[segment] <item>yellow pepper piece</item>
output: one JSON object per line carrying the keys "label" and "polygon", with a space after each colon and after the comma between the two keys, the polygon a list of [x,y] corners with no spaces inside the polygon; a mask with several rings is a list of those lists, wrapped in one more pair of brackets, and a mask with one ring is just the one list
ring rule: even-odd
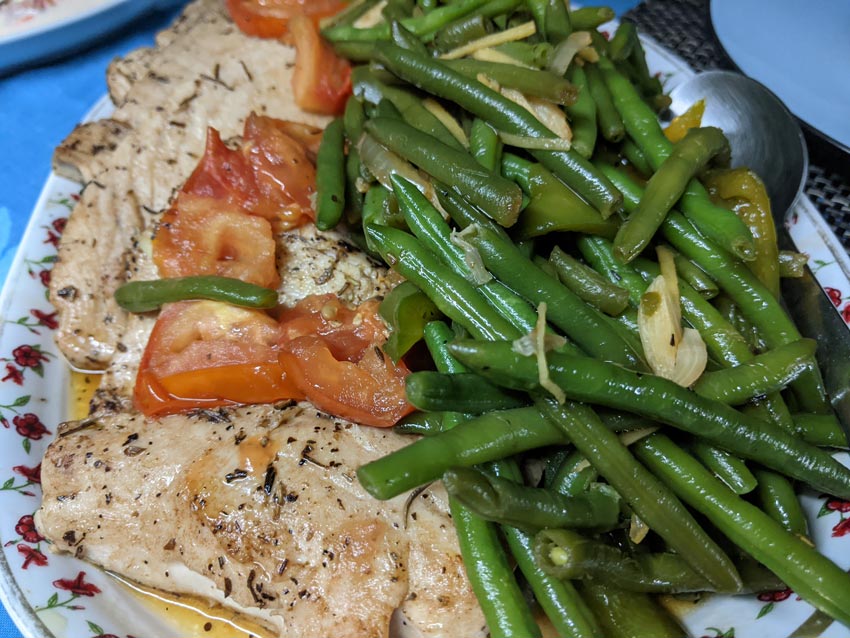
{"label": "yellow pepper piece", "polygon": [[691,128],[696,128],[701,126],[701,122],[705,109],[705,99],[700,99],[692,105],[682,114],[674,118],[664,131],[665,136],[672,142],[675,143],[681,140]]}
{"label": "yellow pepper piece", "polygon": [[756,254],[755,260],[747,262],[748,267],[775,296],[779,297],[780,285],[779,256],[775,227],[768,194],[761,179],[749,169],[739,168],[730,170],[710,172],[705,178],[705,182],[712,195],[721,197],[750,229],[754,239]]}

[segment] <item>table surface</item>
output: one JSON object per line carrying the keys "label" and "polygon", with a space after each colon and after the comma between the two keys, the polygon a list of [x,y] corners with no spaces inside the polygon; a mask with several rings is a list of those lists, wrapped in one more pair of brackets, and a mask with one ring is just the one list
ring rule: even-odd
{"label": "table surface", "polygon": [[[84,48],[54,60],[18,70],[0,79],[0,138],[4,151],[0,156],[0,282],[5,282],[11,264],[39,194],[50,172],[52,151],[106,92],[105,71],[111,60],[139,47],[150,45],[156,32],[166,27],[179,12],[179,8],[165,11],[155,10]],[[21,633],[9,618],[4,609],[0,608],[0,638],[19,638]],[[608,3],[620,14],[638,4],[637,0],[616,0]]]}

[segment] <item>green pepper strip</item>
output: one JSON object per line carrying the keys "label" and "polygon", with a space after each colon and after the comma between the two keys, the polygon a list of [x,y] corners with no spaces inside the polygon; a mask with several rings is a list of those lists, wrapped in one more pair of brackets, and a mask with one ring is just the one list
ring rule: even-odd
{"label": "green pepper strip", "polygon": [[[545,571],[561,579],[590,579],[616,582],[618,586],[631,591],[659,593],[674,593],[716,591],[706,579],[694,570],[681,556],[667,552],[627,554],[618,548],[586,537],[574,531],[563,529],[545,529],[535,536],[535,553]],[[747,576],[741,589],[724,593],[748,593],[784,589],[784,583],[763,567],[750,561]]]}
{"label": "green pepper strip", "polygon": [[755,475],[758,482],[758,495],[763,511],[780,524],[785,529],[799,537],[808,538],[809,533],[807,520],[792,483],[782,475],[765,470],[756,470]]}
{"label": "green pepper strip", "polygon": [[[547,356],[551,378],[570,399],[595,403],[640,414],[698,436],[743,458],[751,459],[830,494],[844,498],[850,496],[850,471],[821,449],[798,440],[794,436],[772,423],[752,418],[722,403],[705,398],[664,378],[633,372],[614,364],[589,358],[550,352]],[[539,391],[539,379],[535,359],[512,352],[509,342],[473,342],[465,340],[450,345],[451,352],[464,363],[495,383],[516,389]]]}
{"label": "green pepper strip", "polygon": [[585,301],[609,315],[617,315],[624,311],[629,303],[629,294],[627,290],[611,283],[594,270],[563,251],[560,247],[555,246],[550,255],[549,261],[553,265],[560,280],[565,285]]}
{"label": "green pepper strip", "polygon": [[114,297],[120,307],[134,313],[150,312],[157,309],[163,304],[177,301],[202,299],[218,301],[244,307],[261,309],[274,307],[278,304],[277,291],[232,278],[210,275],[201,275],[146,281],[135,281],[124,284],[115,291]]}
{"label": "green pepper strip", "polygon": [[459,374],[448,376],[432,371],[420,371],[409,375],[404,379],[408,401],[418,409],[425,410],[455,411],[471,414],[480,414],[495,410],[511,409],[527,405],[527,401],[508,393],[475,374]]}
{"label": "green pepper strip", "polygon": [[[415,54],[385,42],[375,44],[377,59],[396,75],[426,91],[454,102],[474,115],[488,121],[501,131],[514,134],[536,137],[553,137],[554,133],[523,107],[505,98],[491,89],[477,82],[471,82],[463,75],[435,60]],[[531,154],[552,171],[605,216],[619,209],[621,204],[621,195],[588,161],[573,151],[563,152],[534,150]]]}
{"label": "green pepper strip", "polygon": [[742,460],[721,449],[697,439],[691,443],[691,452],[710,470],[737,494],[742,495],[752,492],[756,488],[757,480],[753,474]]}
{"label": "green pepper strip", "polygon": [[756,397],[780,391],[811,368],[817,343],[810,339],[803,339],[779,346],[762,354],[756,355],[749,362],[727,369],[705,372],[695,384],[692,389],[702,396],[732,405],[744,404]]}
{"label": "green pepper strip", "polygon": [[567,72],[567,76],[570,82],[575,85],[578,90],[578,95],[575,102],[566,106],[565,109],[570,118],[570,122],[573,133],[572,147],[581,157],[590,158],[593,154],[597,137],[597,107],[590,90],[586,72],[583,67],[576,65],[571,65]]}
{"label": "green pepper strip", "polygon": [[601,133],[608,142],[618,143],[625,137],[625,129],[622,119],[614,106],[610,93],[597,66],[593,64],[587,64],[584,69],[587,77],[588,87],[596,106],[597,119]]}
{"label": "green pepper strip", "polygon": [[729,539],[773,572],[806,601],[846,625],[850,625],[850,576],[810,545],[787,531],[761,510],[739,498],[726,488],[697,462],[668,438],[657,433],[636,443],[633,447],[639,459],[676,491],[679,496],[705,516]]}
{"label": "green pepper strip", "polygon": [[346,183],[344,145],[345,145],[344,124],[342,118],[336,118],[326,127],[317,153],[316,174],[316,188],[317,192],[316,209],[316,225],[319,230],[329,230],[337,225],[341,219],[345,205],[345,187]]}
{"label": "green pepper strip", "polygon": [[729,156],[729,146],[728,141],[719,128],[711,127],[690,130],[682,141],[676,144],[649,181],[637,207],[620,228],[614,241],[615,254],[624,261],[631,261],[649,244],[668,213],[680,198],[694,176],[707,166],[708,162],[719,155]]}
{"label": "green pepper strip", "polygon": [[[651,166],[657,170],[672,151],[673,145],[664,135],[654,112],[643,100],[629,80],[617,71],[609,61],[602,58],[599,64],[615,105],[623,120],[627,132],[631,138],[646,155]],[[687,216],[703,232],[742,259],[754,258],[755,252],[752,236],[747,226],[732,212],[712,204],[706,191],[695,179],[689,183],[682,200],[681,205]]]}
{"label": "green pepper strip", "polygon": [[436,319],[440,316],[439,311],[432,301],[411,282],[405,281],[393,288],[382,301],[379,307],[379,313],[389,327],[389,336],[382,348],[396,364],[409,350],[412,346],[422,339],[424,328],[427,323]]}
{"label": "green pepper strip", "polygon": [[619,224],[613,216],[605,220],[600,213],[586,203],[560,180],[538,163],[532,162],[509,153],[504,153],[501,162],[502,174],[518,183],[529,199],[516,224],[512,229],[512,235],[522,240],[554,232],[580,232],[608,237],[613,237]]}
{"label": "green pepper strip", "polygon": [[444,473],[442,479],[448,493],[482,518],[528,531],[533,531],[553,527],[571,527],[610,530],[617,524],[619,516],[619,496],[607,485],[572,496],[567,496],[542,488],[529,487],[505,478],[489,475],[473,469],[457,467]]}
{"label": "green pepper strip", "polygon": [[502,226],[511,226],[516,220],[522,204],[522,192],[516,184],[497,174],[486,170],[468,153],[459,151],[401,121],[382,118],[376,118],[366,123],[365,128],[379,142],[437,179],[455,189],[472,203],[484,210]]}

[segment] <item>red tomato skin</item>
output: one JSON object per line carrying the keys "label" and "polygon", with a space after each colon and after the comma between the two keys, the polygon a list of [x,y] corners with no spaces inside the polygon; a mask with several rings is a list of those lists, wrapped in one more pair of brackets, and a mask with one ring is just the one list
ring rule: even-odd
{"label": "red tomato skin", "polygon": [[303,16],[296,16],[290,22],[290,34],[296,50],[296,60],[292,78],[292,86],[296,104],[305,111],[328,115],[340,115],[343,111],[348,97],[352,94],[351,75],[351,67],[348,61],[338,56],[327,42],[322,39],[315,24],[309,19]]}
{"label": "red tomato skin", "polygon": [[307,15],[317,24],[323,18],[336,14],[348,5],[340,0],[226,0],[226,6],[232,18],[241,31],[249,35],[264,38],[278,38],[286,34],[289,20],[296,15]]}

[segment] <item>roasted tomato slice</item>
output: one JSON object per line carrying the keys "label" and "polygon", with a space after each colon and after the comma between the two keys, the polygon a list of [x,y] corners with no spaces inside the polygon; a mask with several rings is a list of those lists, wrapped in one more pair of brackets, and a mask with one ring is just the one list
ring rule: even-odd
{"label": "roasted tomato slice", "polygon": [[170,303],[164,307],[153,330],[142,359],[134,392],[134,405],[147,416],[158,416],[193,409],[245,403],[265,403],[283,399],[304,398],[278,360],[279,324],[263,312],[211,301]]}
{"label": "roasted tomato slice", "polygon": [[181,193],[170,209],[163,216],[153,242],[154,259],[162,277],[176,277],[192,275],[213,274],[235,278],[269,288],[276,288],[280,281],[275,258],[276,246],[270,222],[263,218],[248,214],[244,209],[227,201]]}
{"label": "roasted tomato slice", "polygon": [[351,75],[351,68],[348,61],[338,56],[327,42],[322,39],[314,22],[302,15],[292,19],[290,23],[290,34],[296,50],[296,60],[292,80],[292,86],[296,104],[306,111],[329,115],[337,115],[343,111],[347,98],[352,94]]}
{"label": "roasted tomato slice", "polygon": [[316,170],[307,148],[302,142],[290,133],[295,129],[305,136],[308,129],[302,124],[297,129],[290,123],[252,113],[245,122],[244,136],[245,152],[254,172],[254,179],[257,186],[259,203],[251,212],[273,220],[276,228],[282,230],[295,227],[313,219],[312,197],[316,189]]}
{"label": "roasted tomato slice", "polygon": [[204,156],[180,191],[184,193],[226,201],[250,210],[258,206],[258,191],[252,165],[242,151],[232,149],[223,143],[217,130],[208,126]]}
{"label": "roasted tomato slice", "polygon": [[382,427],[391,426],[413,409],[406,400],[404,384],[408,371],[404,364],[396,365],[379,348],[386,339],[386,330],[377,313],[378,302],[370,301],[353,310],[346,307],[333,294],[308,298],[281,317],[281,348],[280,361],[301,392],[315,405],[331,414],[364,424]]}
{"label": "roasted tomato slice", "polygon": [[227,0],[227,7],[233,20],[242,31],[249,35],[266,38],[276,38],[284,35],[287,31],[288,22],[296,15],[309,16],[315,23],[323,18],[337,13],[348,5],[341,0]]}

